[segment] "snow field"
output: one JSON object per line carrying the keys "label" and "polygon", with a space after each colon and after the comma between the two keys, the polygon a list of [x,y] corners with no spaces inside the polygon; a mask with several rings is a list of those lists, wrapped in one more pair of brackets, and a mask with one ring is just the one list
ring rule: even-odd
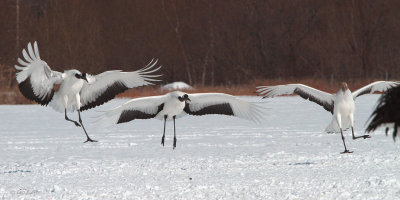
{"label": "snow field", "polygon": [[[245,120],[224,116],[183,117],[177,120],[177,148],[172,151],[173,126],[171,122],[167,123],[165,148],[160,145],[162,133],[163,122],[155,119],[149,120],[139,120],[98,131],[92,123],[101,112],[112,108],[127,101],[123,99],[114,100],[106,105],[82,113],[83,120],[90,136],[99,143],[82,144],[86,137],[81,129],[64,120],[63,114],[55,112],[49,108],[36,105],[0,105],[0,199],[7,199],[396,199],[400,198],[399,152],[400,148],[398,143],[394,143],[391,136],[386,137],[382,129],[372,134],[372,138],[353,141],[349,131],[345,132],[346,144],[353,154],[339,154],[344,148],[339,134],[327,134],[323,131],[330,121],[331,115],[318,105],[297,97],[284,97],[262,100],[258,97],[240,97],[249,101],[260,102],[266,109],[265,123],[257,124]],[[364,133],[364,125],[380,95],[366,95],[358,98],[356,102],[355,125],[356,136]],[[77,113],[69,113],[70,118],[77,119]]]}

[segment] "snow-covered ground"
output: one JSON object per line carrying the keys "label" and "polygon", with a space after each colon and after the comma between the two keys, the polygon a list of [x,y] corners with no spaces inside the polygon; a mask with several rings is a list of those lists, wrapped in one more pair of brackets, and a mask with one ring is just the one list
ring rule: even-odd
{"label": "snow-covered ground", "polygon": [[[86,139],[81,129],[64,120],[63,114],[55,112],[49,108],[33,105],[0,106],[0,199],[353,199],[400,199],[400,143],[394,143],[391,136],[386,137],[382,129],[372,134],[372,139],[351,141],[350,132],[345,134],[348,147],[354,154],[339,154],[344,149],[339,135],[323,133],[332,116],[321,107],[298,97],[281,97],[261,101],[266,108],[265,122],[259,125],[240,119],[223,116],[185,117],[177,120],[177,148],[172,151],[173,123],[167,123],[166,147],[160,145],[163,123],[158,120],[140,120],[97,131],[91,121],[103,111],[127,101],[123,99],[115,100],[103,106],[90,111],[83,112],[83,118],[91,137],[100,141],[97,143],[81,143]],[[357,135],[363,134],[364,125],[374,106],[379,95],[365,95],[356,100],[355,129]],[[260,101],[260,97],[244,97],[251,101]],[[72,113],[70,117],[76,119],[77,113]]]}

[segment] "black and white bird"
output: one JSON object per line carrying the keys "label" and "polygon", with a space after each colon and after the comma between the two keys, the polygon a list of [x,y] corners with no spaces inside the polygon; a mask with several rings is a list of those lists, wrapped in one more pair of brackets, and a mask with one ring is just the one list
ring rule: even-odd
{"label": "black and white bird", "polygon": [[294,93],[305,99],[316,103],[321,106],[326,110],[332,113],[333,115],[331,122],[325,130],[329,133],[335,133],[340,132],[345,149],[343,153],[353,153],[348,150],[345,143],[345,139],[343,135],[343,129],[345,130],[351,127],[353,139],[365,138],[370,138],[370,135],[356,136],[354,134],[354,112],[355,108],[354,101],[359,96],[380,91],[384,91],[399,84],[399,82],[383,81],[376,81],[359,89],[352,93],[345,82],[342,83],[339,91],[335,94],[330,94],[302,84],[292,84],[273,86],[259,86],[257,92],[265,98],[274,97],[280,95],[289,95]]}
{"label": "black and white bird", "polygon": [[378,103],[375,109],[371,115],[369,119],[369,123],[366,129],[367,132],[375,131],[378,127],[382,126],[386,126],[386,135],[388,132],[391,125],[393,128],[393,139],[395,139],[398,133],[398,127],[400,130],[400,86],[389,89],[385,94],[384,94],[379,98]]}
{"label": "black and white bird", "polygon": [[[151,62],[145,67],[140,70],[131,72],[122,72],[121,70],[107,71],[93,76],[74,69],[64,71],[64,73],[51,70],[47,63],[40,58],[37,42],[34,42],[33,48],[30,42],[28,43],[27,50],[23,49],[22,53],[25,60],[18,58],[18,61],[21,66],[15,65],[15,68],[19,71],[16,76],[20,91],[27,99],[32,100],[44,106],[50,105],[54,110],[65,113],[65,120],[73,122],[77,127],[82,126],[87,138],[86,142],[97,142],[89,137],[83,125],[80,112],[101,105],[114,98],[117,94],[121,93],[130,88],[152,84],[152,81],[159,81],[153,78],[159,77],[161,75],[150,75],[161,68],[154,68],[157,62]],[[79,122],[72,120],[67,117],[67,111],[78,111]],[[55,91],[55,84],[60,84],[58,91]]]}
{"label": "black and white bird", "polygon": [[104,127],[115,124],[125,123],[137,119],[145,119],[156,118],[164,121],[164,128],[161,143],[164,147],[166,121],[174,120],[174,135],[173,148],[175,148],[177,140],[176,136],[175,119],[183,116],[187,114],[197,116],[211,114],[229,115],[250,120],[257,122],[261,121],[263,114],[260,106],[254,103],[247,102],[230,95],[221,93],[207,93],[189,94],[178,91],[174,91],[164,95],[158,96],[145,97],[133,99],[103,114],[98,121],[98,124]]}

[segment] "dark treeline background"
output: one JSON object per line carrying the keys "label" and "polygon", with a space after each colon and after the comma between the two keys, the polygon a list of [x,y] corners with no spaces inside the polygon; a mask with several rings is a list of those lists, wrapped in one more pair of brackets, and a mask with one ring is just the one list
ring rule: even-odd
{"label": "dark treeline background", "polygon": [[93,0],[0,0],[0,64],[3,77],[13,76],[3,84],[15,85],[13,66],[21,55],[21,51],[29,41],[38,41],[41,57],[55,70],[74,68],[94,74],[111,69],[135,70],[146,64],[153,58],[159,58],[159,64],[164,66],[162,72],[164,82],[183,81],[193,84],[209,86],[246,84],[255,80],[278,79],[336,79],[398,79],[400,75],[400,0],[332,0],[328,1],[314,0],[136,0],[125,1]]}

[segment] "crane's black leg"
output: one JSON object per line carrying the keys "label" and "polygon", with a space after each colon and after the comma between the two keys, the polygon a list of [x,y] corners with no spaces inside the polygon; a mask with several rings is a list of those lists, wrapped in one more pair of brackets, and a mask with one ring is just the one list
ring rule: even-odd
{"label": "crane's black leg", "polygon": [[80,127],[81,125],[77,122],[68,118],[67,115],[67,111],[65,108],[65,119],[68,121],[73,122],[76,126]]}
{"label": "crane's black leg", "polygon": [[164,115],[164,126],[163,135],[162,138],[161,143],[164,147],[165,132],[166,124],[167,115]]}
{"label": "crane's black leg", "polygon": [[82,122],[81,115],[80,116],[80,111],[78,110],[79,121],[87,137],[87,140],[83,143],[92,142],[98,142],[96,140],[92,140],[88,135]]}
{"label": "crane's black leg", "polygon": [[340,130],[342,139],[345,149],[345,151],[340,153],[343,153],[341,154],[346,153],[354,153],[351,151],[347,150],[345,142],[345,140],[342,129],[341,127]]}
{"label": "crane's black leg", "polygon": [[358,136],[357,137],[355,136],[353,127],[351,127],[352,131],[352,135],[353,139],[354,140],[362,138],[367,139],[368,138],[372,138],[368,135]]}
{"label": "crane's black leg", "polygon": [[176,141],[177,143],[176,135],[175,120],[176,116],[173,116],[174,130],[174,136],[173,149],[177,148],[176,147]]}
{"label": "crane's black leg", "polygon": [[400,124],[397,122],[395,122],[394,126],[393,135],[393,139],[394,141],[398,133],[398,128]]}

